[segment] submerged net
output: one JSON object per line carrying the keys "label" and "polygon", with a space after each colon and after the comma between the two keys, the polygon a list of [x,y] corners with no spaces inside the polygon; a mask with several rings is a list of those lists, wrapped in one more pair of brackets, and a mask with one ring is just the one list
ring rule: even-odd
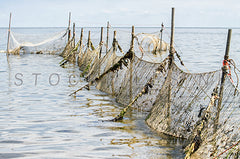
{"label": "submerged net", "polygon": [[[232,82],[228,75],[224,84],[222,103],[218,109],[218,96],[221,83],[221,78],[222,70],[217,70],[212,72],[200,73],[187,73],[180,69],[174,61],[170,65],[168,58],[159,46],[159,39],[155,35],[139,33],[135,37],[134,49],[132,48],[122,51],[119,43],[115,38],[111,47],[104,56],[99,57],[102,44],[99,44],[95,49],[89,45],[85,49],[79,49],[77,53],[78,55],[78,64],[84,75],[89,82],[88,86],[95,83],[97,88],[114,96],[117,102],[143,110],[151,110],[146,120],[147,124],[158,132],[160,132],[177,137],[186,138],[190,141],[190,146],[186,148],[187,153],[193,154],[194,152],[204,158],[212,156],[216,156],[233,145],[240,140],[240,135],[239,105],[240,99],[239,92]],[[236,145],[230,152],[221,155],[224,157],[229,156],[233,157],[235,156],[239,157],[239,147]],[[125,52],[124,56],[121,52]],[[158,60],[154,59],[158,56]]]}
{"label": "submerged net", "polygon": [[10,33],[9,48],[9,52],[13,54],[19,54],[20,52],[27,53],[35,53],[40,54],[45,53],[49,53],[53,54],[61,52],[65,46],[67,41],[67,31],[65,30],[60,32],[54,33],[38,34],[26,33],[28,34],[19,33],[11,31]]}

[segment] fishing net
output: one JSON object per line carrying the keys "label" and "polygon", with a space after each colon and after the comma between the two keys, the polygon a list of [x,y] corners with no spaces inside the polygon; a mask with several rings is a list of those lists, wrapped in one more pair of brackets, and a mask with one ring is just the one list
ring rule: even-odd
{"label": "fishing net", "polygon": [[[216,156],[233,145],[240,140],[239,129],[240,131],[239,108],[239,92],[237,88],[233,83],[231,78],[228,75],[224,84],[222,103],[218,108],[219,99],[218,99],[222,70],[218,70],[204,73],[188,73],[179,68],[175,62],[170,63],[163,46],[168,49],[168,44],[163,43],[155,34],[138,33],[135,37],[134,47],[126,51],[120,46],[120,42],[114,38],[112,46],[104,55],[100,57],[101,44],[98,45],[96,49],[88,45],[85,50],[81,49],[78,52],[78,64],[90,85],[95,84],[98,89],[113,95],[118,103],[136,108],[143,110],[151,110],[146,120],[147,124],[158,132],[164,133],[176,137],[186,138],[191,142],[185,151],[192,153],[195,152],[201,157],[205,157]],[[230,156],[239,156],[239,148],[235,146],[229,153],[222,154],[223,157]],[[175,52],[180,61],[181,62],[179,55]]]}
{"label": "fishing net", "polygon": [[[166,62],[152,63],[151,59],[159,58],[158,61],[164,61],[163,57],[167,54],[160,54],[160,49],[158,55],[153,56],[152,51],[153,50],[149,51],[149,47],[142,46],[143,40],[149,37],[153,37],[148,34],[147,36],[141,36],[145,34],[139,34],[135,36],[138,40],[134,43],[137,47],[136,54],[134,53],[128,57],[123,55],[124,53],[122,48],[117,40],[115,39],[111,47],[108,51],[103,57],[99,58],[100,46],[99,46],[94,50],[89,46],[83,51],[79,50],[78,64],[83,73],[89,82],[93,81],[101,75],[104,74],[101,78],[96,81],[96,86],[98,89],[113,95],[116,97],[116,101],[124,105],[129,104],[133,98],[137,95],[148,82],[153,82],[155,78],[157,82],[155,82],[157,86],[154,85],[154,89],[148,92],[148,94],[134,103],[134,107],[139,109],[150,110],[152,103],[156,97],[155,94],[158,90],[159,82],[163,81],[165,74],[160,76],[156,73],[160,66],[165,70]],[[139,43],[141,39],[142,44]],[[110,69],[111,67],[111,71],[107,71]]]}
{"label": "fishing net", "polygon": [[[211,102],[211,96],[214,92],[218,94],[217,90],[219,90],[222,71],[218,70],[213,72],[201,73],[198,74],[186,73],[179,69],[175,63],[173,63],[172,68],[168,70],[168,74],[157,96],[152,109],[146,121],[149,126],[157,131],[176,137],[186,138],[192,141],[195,146],[191,151],[193,152],[198,151],[195,153],[206,157],[215,156],[228,148],[236,142],[240,140],[239,129],[240,131],[239,110],[239,92],[232,82],[228,75],[224,86],[222,105],[220,109],[217,109],[218,100],[214,101],[213,107],[209,107],[209,103]],[[238,155],[239,149],[237,149],[231,153],[231,156]],[[207,110],[209,111],[207,117],[205,115]],[[190,152],[190,147],[185,150]],[[228,154],[224,154],[225,158]]]}
{"label": "fishing net", "polygon": [[[222,104],[219,110],[215,106],[211,113],[211,118],[206,126],[206,127],[202,133],[202,138],[203,142],[202,142],[201,146],[197,152],[197,154],[205,156],[217,156],[221,158],[240,158],[239,152],[240,148],[239,147],[240,136],[240,122],[239,118],[240,100],[240,93],[237,89],[232,83],[231,79],[227,76],[224,86]],[[210,151],[206,151],[207,148]],[[226,152],[226,150],[230,150]]]}
{"label": "fishing net", "polygon": [[[184,137],[188,138],[191,134],[190,128],[197,122],[199,112],[200,108],[203,108],[207,106],[209,102],[209,97],[214,89],[218,84],[221,71],[217,71],[205,73],[196,74],[186,73],[179,69],[175,63],[174,63],[170,74],[170,71],[163,84],[162,88],[158,94],[152,110],[147,122],[150,126],[158,131],[170,134],[174,136],[180,137]],[[171,92],[171,94],[168,93]]]}
{"label": "fishing net", "polygon": [[13,54],[19,54],[20,52],[27,53],[35,53],[40,54],[45,53],[49,53],[53,54],[61,52],[66,45],[67,39],[67,34],[66,30],[63,31],[55,33],[36,34],[28,33],[19,33],[11,31],[10,34],[9,48],[9,52]]}

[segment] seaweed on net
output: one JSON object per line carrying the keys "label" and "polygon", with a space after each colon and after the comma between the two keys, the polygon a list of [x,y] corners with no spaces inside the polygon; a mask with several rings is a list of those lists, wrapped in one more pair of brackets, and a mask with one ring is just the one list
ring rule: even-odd
{"label": "seaweed on net", "polygon": [[[221,110],[217,109],[216,104],[218,100],[216,96],[217,87],[219,87],[221,70],[202,73],[188,73],[179,68],[176,63],[172,61],[170,70],[168,58],[164,59],[161,63],[157,63],[146,61],[136,55],[131,49],[123,56],[116,56],[116,49],[111,48],[104,57],[94,59],[95,62],[90,63],[87,76],[90,83],[81,88],[89,88],[90,85],[95,83],[98,89],[113,95],[119,103],[126,105],[116,118],[109,121],[119,121],[123,119],[127,111],[130,107],[148,107],[150,112],[146,119],[146,123],[155,130],[172,136],[189,139],[192,144],[187,147],[190,157],[192,153],[205,153],[205,156],[213,156],[225,150],[229,146],[240,139],[239,132],[239,107],[240,99],[239,92],[228,77],[225,83]],[[86,64],[92,51],[82,56],[82,65]],[[182,65],[184,65],[179,55],[175,52],[176,55]],[[217,123],[216,113],[221,112]],[[210,151],[204,151],[210,147]],[[132,79],[133,85],[129,84]],[[232,155],[236,155],[234,150]],[[130,96],[134,97],[131,100]]]}

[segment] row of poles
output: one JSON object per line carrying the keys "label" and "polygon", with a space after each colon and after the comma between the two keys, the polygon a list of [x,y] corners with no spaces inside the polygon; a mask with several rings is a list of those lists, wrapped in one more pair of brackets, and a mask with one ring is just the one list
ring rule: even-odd
{"label": "row of poles", "polygon": [[[170,113],[171,99],[171,78],[172,70],[171,72],[172,67],[172,63],[174,59],[174,55],[175,51],[174,46],[174,30],[175,26],[174,25],[175,14],[175,10],[176,9],[172,8],[171,21],[171,35],[170,40],[169,59],[169,63],[168,67],[169,71],[169,75],[168,75],[170,82],[169,80],[168,99],[168,105],[167,111],[168,109]],[[214,121],[216,122],[215,126],[215,130],[217,130],[222,104],[223,93],[225,80],[228,73],[228,67],[223,65],[222,70],[222,75],[221,79],[220,90],[218,95],[219,97],[217,107],[217,119]],[[232,30],[230,29],[229,28],[228,33],[226,48],[225,52],[224,61],[229,61],[229,55],[230,45]],[[9,24],[8,32],[7,51],[7,56],[9,53],[9,47],[10,37],[11,23],[12,13],[10,13]],[[132,28],[132,38],[130,47],[130,51],[134,51],[134,25]],[[68,41],[70,40],[71,36],[71,32],[70,28],[71,22],[71,12],[69,13],[68,34]],[[109,33],[109,29],[110,27],[109,22],[107,22],[107,30],[106,49],[106,53],[108,50]],[[130,71],[130,98],[130,103],[132,100],[132,74],[131,76],[132,71]],[[75,23],[73,23],[73,44],[75,47],[75,35],[76,37],[75,30]],[[103,40],[103,27],[101,27],[101,29],[100,44]],[[90,32],[89,30],[88,39],[88,48],[90,45]],[[130,65],[130,70],[134,69],[133,68],[133,63],[131,60]],[[83,29],[81,29],[81,34],[80,38],[82,41],[83,35]],[[114,41],[116,41],[116,31],[114,31]],[[102,48],[100,51],[99,58],[101,58],[101,56]]]}
{"label": "row of poles", "polygon": [[[169,68],[170,70],[172,66],[172,62],[174,59],[174,55],[175,51],[174,46],[174,31],[175,25],[174,27],[175,12],[175,8],[172,8],[171,21],[171,34],[170,41],[169,60]],[[227,74],[228,68],[224,66],[222,68],[222,75],[220,88],[218,106],[219,111],[221,108],[223,92],[224,87],[225,79],[228,73]],[[231,39],[232,29],[229,29],[228,31],[228,35],[226,49],[225,53],[224,60],[227,61],[229,60],[229,56],[230,44]],[[8,34],[7,49],[7,54],[9,54],[9,49],[10,35],[11,25],[12,13],[10,13],[9,22]],[[71,36],[71,31],[70,27],[71,23],[71,11],[69,14],[68,33],[68,40],[70,40]],[[107,22],[107,30],[106,49],[106,53],[108,50],[109,33],[109,29],[110,27],[109,22]],[[132,38],[130,48],[133,52],[134,40],[134,25],[132,28]],[[101,27],[101,31],[100,42],[102,42],[103,38],[103,27]],[[73,38],[75,38],[75,28],[75,23],[73,23]],[[171,100],[171,87],[168,88],[170,88],[169,93],[169,103]],[[89,30],[88,41],[88,47],[90,44],[90,32]],[[83,30],[81,30],[81,35],[80,39],[82,39],[83,34]],[[114,38],[116,41],[116,32],[114,32]],[[101,56],[102,48],[100,51],[99,58],[101,58]],[[74,40],[73,44],[75,47],[75,39]]]}
{"label": "row of poles", "polygon": [[[108,20],[107,25],[107,30],[106,45],[106,52],[108,51],[109,35],[110,24]],[[71,28],[70,30],[71,24],[71,12],[69,12],[69,16],[68,31],[68,42],[71,38]],[[75,47],[75,34],[76,36],[75,27],[75,23],[73,23],[73,47]],[[89,30],[88,35],[88,39],[87,46],[90,47],[91,36],[91,32]],[[100,42],[100,44],[103,40],[103,27],[101,27]],[[80,37],[80,41],[82,41],[83,35],[83,29],[82,27]],[[101,56],[102,50],[102,46],[100,49],[99,59]]]}
{"label": "row of poles", "polygon": [[[171,65],[174,58],[174,55],[173,57],[175,50],[173,45],[174,43],[174,30],[175,26],[174,25],[175,10],[176,9],[172,8],[171,25],[171,34],[170,41],[169,60],[169,67],[171,70]],[[220,110],[222,100],[223,88],[224,83],[227,75],[227,68],[225,67],[223,67],[221,83],[219,97],[220,97],[218,107]],[[228,31],[228,35],[226,49],[225,53],[224,60],[228,61],[229,59],[229,55],[230,43],[231,39],[232,29],[229,29]],[[9,22],[8,34],[7,47],[7,54],[9,54],[9,50],[10,36],[11,25],[12,13],[10,13]],[[71,12],[69,12],[68,34],[68,40],[70,40],[71,36],[71,31],[70,27],[71,23]],[[107,22],[107,30],[106,49],[106,53],[108,50],[109,33],[109,29],[110,27],[109,22]],[[103,38],[103,27],[101,27],[101,31],[100,42],[102,42]],[[73,38],[75,38],[75,23],[73,23]],[[132,28],[132,40],[133,38],[134,40],[134,25]],[[90,32],[89,30],[88,41],[88,47],[90,44]],[[133,50],[133,44],[134,44],[133,40],[131,42],[131,48],[129,49]],[[102,48],[100,51],[99,58],[101,57]],[[82,34],[83,30],[81,30],[81,35],[80,39],[82,39]],[[116,38],[116,33],[114,33],[114,38]],[[75,47],[75,40],[72,41],[74,41],[73,44]],[[171,94],[170,92],[169,97]]]}

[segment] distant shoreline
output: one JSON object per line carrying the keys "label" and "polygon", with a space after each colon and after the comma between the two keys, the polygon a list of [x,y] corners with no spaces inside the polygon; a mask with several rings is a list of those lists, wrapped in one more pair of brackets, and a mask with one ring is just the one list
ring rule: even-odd
{"label": "distant shoreline", "polygon": [[[240,27],[196,27],[192,26],[190,27],[175,27],[175,29],[230,29],[228,28],[235,29],[240,29]],[[29,28],[34,29],[43,29],[52,28],[50,29],[57,28],[68,28],[66,27],[12,27],[12,29],[31,29]],[[135,26],[135,28],[159,28],[162,26]],[[80,27],[75,27],[78,28],[99,28],[102,26],[82,26]],[[131,26],[114,26],[111,28],[131,28]],[[8,29],[8,27],[0,27],[0,29]],[[171,28],[167,26],[166,26],[165,28]]]}

